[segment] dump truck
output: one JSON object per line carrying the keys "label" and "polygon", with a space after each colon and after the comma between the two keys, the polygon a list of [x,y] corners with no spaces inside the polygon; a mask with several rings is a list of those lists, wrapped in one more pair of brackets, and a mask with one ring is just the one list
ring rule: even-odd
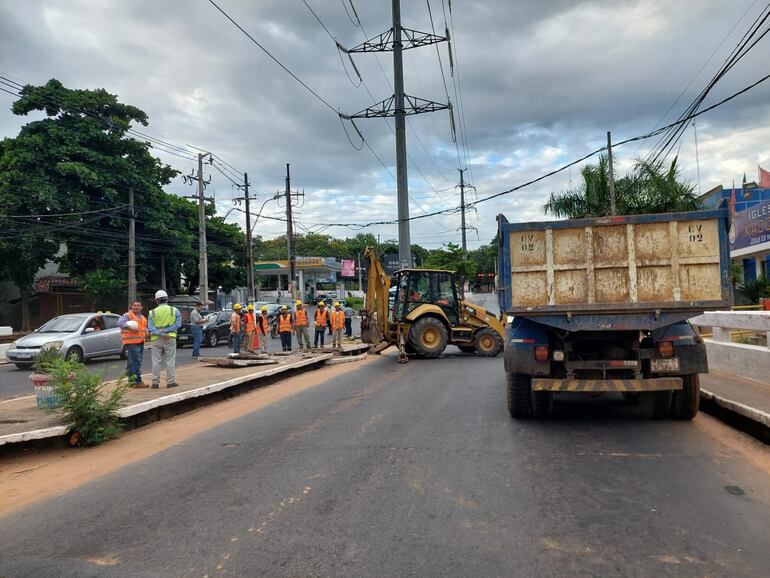
{"label": "dump truck", "polygon": [[510,223],[503,215],[498,215],[498,300],[507,325],[504,358],[508,410],[512,418],[545,418],[552,414],[554,396],[574,392],[592,393],[617,392],[639,403],[645,416],[652,418],[692,419],[697,414],[699,401],[699,374],[709,372],[705,344],[687,320],[705,311],[729,307],[731,300],[727,211],[722,210],[607,217],[551,222]]}
{"label": "dump truck", "polygon": [[366,248],[365,257],[368,261],[368,279],[365,305],[361,313],[362,340],[373,345],[373,351],[380,351],[392,345],[399,346],[399,362],[406,362],[409,355],[427,358],[438,357],[448,345],[456,345],[461,351],[489,357],[497,356],[503,349],[504,327],[497,317],[482,307],[466,301],[458,294],[454,272],[446,270],[409,268],[397,271],[392,282],[372,248]]}

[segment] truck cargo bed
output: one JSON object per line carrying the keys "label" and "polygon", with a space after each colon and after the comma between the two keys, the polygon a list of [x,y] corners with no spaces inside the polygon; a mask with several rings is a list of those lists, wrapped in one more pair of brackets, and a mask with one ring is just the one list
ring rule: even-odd
{"label": "truck cargo bed", "polygon": [[498,288],[502,311],[514,315],[594,314],[619,312],[698,311],[728,307],[730,303],[729,248],[727,239],[727,210],[626,216],[534,223],[510,223],[499,214],[499,263]]}

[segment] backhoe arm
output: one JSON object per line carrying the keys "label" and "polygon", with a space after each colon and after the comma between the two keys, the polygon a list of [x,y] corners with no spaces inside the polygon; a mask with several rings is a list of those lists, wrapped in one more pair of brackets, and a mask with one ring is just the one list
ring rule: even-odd
{"label": "backhoe arm", "polygon": [[364,257],[369,260],[367,291],[364,308],[361,312],[362,320],[362,341],[376,345],[387,344],[388,326],[388,315],[390,278],[383,268],[378,258],[375,250],[371,247],[366,247]]}

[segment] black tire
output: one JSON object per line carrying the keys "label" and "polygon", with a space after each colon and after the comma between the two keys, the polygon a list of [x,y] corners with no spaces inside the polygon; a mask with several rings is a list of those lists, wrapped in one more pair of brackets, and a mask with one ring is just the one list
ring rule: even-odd
{"label": "black tire", "polygon": [[64,358],[68,360],[73,359],[79,363],[84,363],[84,354],[82,349],[78,346],[73,346],[68,349],[65,354]]}
{"label": "black tire", "polygon": [[546,419],[551,417],[553,409],[553,392],[549,391],[533,391],[532,409],[533,417],[540,419]]}
{"label": "black tire", "polygon": [[486,357],[493,357],[497,356],[503,347],[502,341],[498,333],[489,328],[484,328],[478,331],[477,331],[474,337],[474,347],[477,354]]}
{"label": "black tire", "polygon": [[638,395],[640,407],[644,416],[649,419],[653,419],[657,420],[666,419],[671,416],[671,408],[672,390],[663,391],[643,392]]}
{"label": "black tire", "polygon": [[697,414],[699,409],[700,391],[699,374],[689,374],[682,376],[683,382],[683,389],[674,391],[672,395],[671,410],[671,418],[679,420],[692,420]]}
{"label": "black tire", "polygon": [[33,364],[31,363],[14,363],[14,364],[18,369],[23,370],[29,369],[31,368]]}
{"label": "black tire", "polygon": [[516,419],[520,419],[529,417],[531,412],[531,379],[529,376],[520,374],[506,374],[507,403],[510,416]]}
{"label": "black tire", "polygon": [[459,345],[457,346],[460,351],[464,353],[475,353],[477,349],[473,346],[469,346]]}
{"label": "black tire", "polygon": [[206,339],[206,344],[208,347],[212,347],[212,348],[217,346],[219,342],[219,338],[216,332],[215,331],[211,331],[208,335]]}
{"label": "black tire", "polygon": [[624,402],[630,405],[634,405],[638,403],[638,396],[636,393],[630,392],[622,392],[622,395]]}
{"label": "black tire", "polygon": [[121,360],[127,360],[128,356],[126,347],[125,344],[122,348],[121,352],[119,355]]}
{"label": "black tire", "polygon": [[409,332],[409,342],[418,355],[427,358],[434,358],[441,354],[446,347],[448,339],[447,329],[441,321],[434,317],[423,317],[413,324]]}

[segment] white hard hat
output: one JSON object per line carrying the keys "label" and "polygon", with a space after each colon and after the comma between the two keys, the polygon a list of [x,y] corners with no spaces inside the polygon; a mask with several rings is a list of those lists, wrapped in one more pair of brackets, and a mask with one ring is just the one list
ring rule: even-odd
{"label": "white hard hat", "polygon": [[129,320],[126,324],[127,327],[132,330],[138,330],[139,326],[138,322],[133,320]]}
{"label": "white hard hat", "polygon": [[155,299],[168,298],[168,294],[163,290],[158,290],[155,295]]}

